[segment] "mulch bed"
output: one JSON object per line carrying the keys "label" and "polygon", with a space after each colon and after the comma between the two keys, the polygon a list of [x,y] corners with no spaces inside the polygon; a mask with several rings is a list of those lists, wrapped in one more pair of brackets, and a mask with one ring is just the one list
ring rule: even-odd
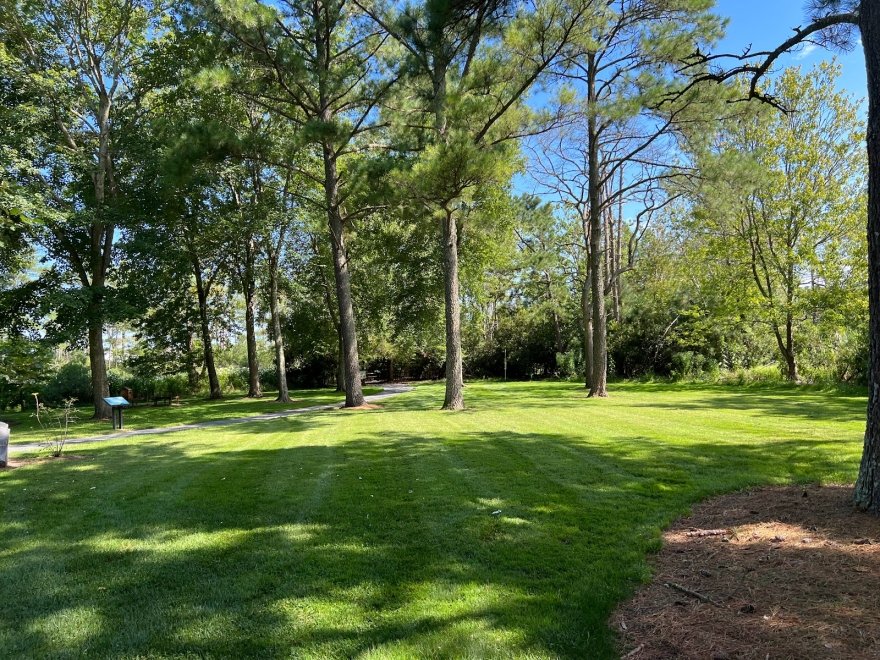
{"label": "mulch bed", "polygon": [[85,460],[89,457],[82,455],[64,454],[58,457],[50,456],[29,457],[29,458],[16,459],[10,458],[6,466],[4,467],[0,467],[0,470],[9,470],[31,464],[38,463],[61,460]]}
{"label": "mulch bed", "polygon": [[664,546],[654,559],[654,578],[612,616],[611,625],[620,633],[622,656],[628,660],[667,658],[733,659],[741,658],[880,658],[880,518],[853,510],[851,486],[812,486],[762,489],[718,497],[694,507],[693,514],[676,522],[664,535]]}

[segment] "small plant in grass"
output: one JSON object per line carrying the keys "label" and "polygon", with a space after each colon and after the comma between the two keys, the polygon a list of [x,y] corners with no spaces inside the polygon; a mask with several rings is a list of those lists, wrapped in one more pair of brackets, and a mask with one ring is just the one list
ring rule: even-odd
{"label": "small plant in grass", "polygon": [[38,393],[33,393],[37,410],[33,415],[42,429],[47,434],[47,438],[42,444],[48,448],[53,457],[61,457],[65,444],[70,435],[70,431],[78,416],[78,410],[75,406],[77,398],[65,398],[59,408],[53,408],[48,406],[40,400]]}

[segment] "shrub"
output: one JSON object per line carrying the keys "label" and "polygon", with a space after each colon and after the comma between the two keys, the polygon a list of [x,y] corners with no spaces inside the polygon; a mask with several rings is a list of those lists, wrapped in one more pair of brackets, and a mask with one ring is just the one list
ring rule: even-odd
{"label": "shrub", "polygon": [[225,367],[218,370],[218,377],[221,389],[225,393],[236,391],[243,391],[247,389],[248,385],[248,369],[245,367]]}
{"label": "shrub", "polygon": [[263,388],[266,389],[278,390],[278,384],[277,373],[274,366],[265,368],[260,371],[260,381]]}
{"label": "shrub", "polygon": [[42,400],[54,404],[59,404],[68,399],[75,399],[82,402],[92,401],[92,395],[91,378],[89,369],[85,364],[78,362],[69,362],[61,367],[48,382],[42,390],[41,395]]}
{"label": "shrub", "polygon": [[175,374],[156,378],[153,383],[153,396],[173,397],[182,396],[186,394],[188,390],[188,380],[186,374]]}
{"label": "shrub", "polygon": [[778,365],[762,365],[749,368],[742,368],[722,373],[719,379],[723,384],[740,385],[775,384],[783,382],[784,378],[782,371]]}
{"label": "shrub", "polygon": [[572,378],[578,374],[578,352],[571,350],[565,353],[556,353],[557,375],[561,378],[568,379]]}

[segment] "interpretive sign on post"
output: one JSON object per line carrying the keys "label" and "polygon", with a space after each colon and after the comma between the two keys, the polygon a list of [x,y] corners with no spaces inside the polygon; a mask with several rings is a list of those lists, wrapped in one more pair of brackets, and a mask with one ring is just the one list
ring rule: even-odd
{"label": "interpretive sign on post", "polygon": [[112,414],[113,429],[123,429],[123,410],[131,404],[123,397],[104,397],[103,401],[111,408]]}

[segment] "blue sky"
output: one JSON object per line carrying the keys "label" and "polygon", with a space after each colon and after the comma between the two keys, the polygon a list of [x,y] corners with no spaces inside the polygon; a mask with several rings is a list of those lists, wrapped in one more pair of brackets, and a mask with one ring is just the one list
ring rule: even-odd
{"label": "blue sky", "polygon": [[[741,54],[750,44],[753,51],[772,50],[792,35],[794,28],[805,25],[809,22],[806,13],[806,0],[716,0],[715,13],[729,20],[725,36],[711,52]],[[862,108],[866,112],[866,76],[863,52],[859,44],[850,52],[831,51],[819,46],[809,44],[778,58],[774,71],[790,66],[799,66],[810,69],[821,61],[836,58],[841,66],[841,75],[838,81],[838,86],[863,103]],[[519,175],[514,178],[514,189],[518,192],[529,192],[543,195],[542,190],[528,175]],[[721,62],[721,66],[732,66],[736,63],[732,60]]]}
{"label": "blue sky", "polygon": [[[750,43],[755,50],[771,50],[792,35],[793,28],[804,25],[808,22],[805,13],[806,0],[717,0],[715,13],[729,18],[727,34],[716,50],[720,51],[740,53]],[[860,98],[864,98],[866,93],[866,76],[863,55],[859,45],[850,53],[833,53],[820,47],[805,47],[800,53],[785,56],[779,60],[778,68],[793,65],[813,66],[821,60],[836,57],[842,66],[842,73],[839,83],[841,87]]]}

